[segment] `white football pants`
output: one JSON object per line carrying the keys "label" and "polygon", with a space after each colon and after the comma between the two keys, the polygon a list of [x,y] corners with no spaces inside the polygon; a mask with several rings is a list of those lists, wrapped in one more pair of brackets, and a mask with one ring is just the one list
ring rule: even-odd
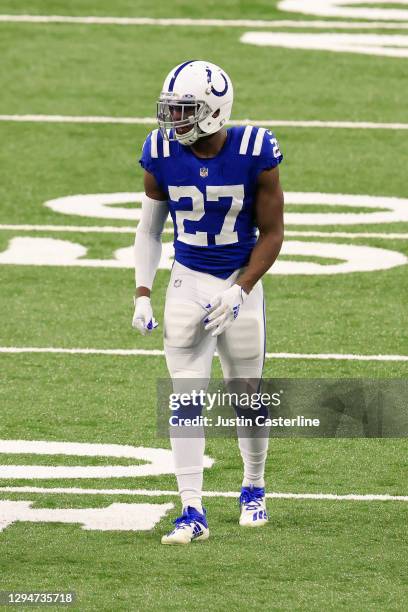
{"label": "white football pants", "polygon": [[[224,379],[261,379],[265,347],[265,321],[262,282],[257,283],[240,309],[239,315],[230,327],[218,337],[213,338],[210,331],[204,331],[204,322],[207,312],[205,307],[214,295],[232,286],[239,275],[239,269],[225,280],[203,273],[195,271],[175,262],[171,274],[166,296],[164,319],[164,346],[167,365],[172,380],[174,393],[189,392],[188,386],[192,379],[200,379],[199,388],[206,390],[210,376],[213,357],[216,349],[220,358]],[[183,507],[190,505],[201,508],[202,482],[203,478],[204,434],[201,427],[185,427],[182,433],[179,426],[175,435],[170,431],[176,474]],[[243,485],[264,486],[264,471],[268,445],[267,431],[263,436],[254,436],[254,427],[238,427],[239,446],[244,465]]]}

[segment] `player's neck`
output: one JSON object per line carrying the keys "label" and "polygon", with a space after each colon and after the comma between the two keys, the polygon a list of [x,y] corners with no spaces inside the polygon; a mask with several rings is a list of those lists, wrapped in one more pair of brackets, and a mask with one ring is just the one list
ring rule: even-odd
{"label": "player's neck", "polygon": [[211,158],[216,156],[220,152],[224,145],[227,137],[227,132],[225,128],[207,137],[201,138],[196,141],[191,147],[195,155],[201,158]]}

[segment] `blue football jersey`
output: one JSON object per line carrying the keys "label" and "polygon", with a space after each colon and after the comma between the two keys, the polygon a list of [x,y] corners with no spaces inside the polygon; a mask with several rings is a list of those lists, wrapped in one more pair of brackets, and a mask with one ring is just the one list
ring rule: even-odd
{"label": "blue football jersey", "polygon": [[148,136],[144,144],[140,163],[145,170],[154,175],[158,184],[168,198],[169,209],[174,225],[174,244],[176,261],[189,268],[225,279],[238,269],[247,264],[256,240],[256,229],[254,209],[257,178],[260,172],[277,166],[283,159],[277,140],[271,131],[253,126],[228,128],[225,145],[215,157],[207,159],[197,157],[191,148],[177,142],[164,140],[159,130],[155,129]]}

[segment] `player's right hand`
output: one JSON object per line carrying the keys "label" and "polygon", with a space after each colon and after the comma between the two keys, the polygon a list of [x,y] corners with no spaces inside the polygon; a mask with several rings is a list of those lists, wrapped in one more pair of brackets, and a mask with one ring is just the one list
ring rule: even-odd
{"label": "player's right hand", "polygon": [[153,315],[150,298],[146,296],[142,296],[134,299],[134,303],[135,309],[132,322],[132,327],[138,330],[143,336],[152,332],[152,330],[158,327],[158,323],[155,319]]}

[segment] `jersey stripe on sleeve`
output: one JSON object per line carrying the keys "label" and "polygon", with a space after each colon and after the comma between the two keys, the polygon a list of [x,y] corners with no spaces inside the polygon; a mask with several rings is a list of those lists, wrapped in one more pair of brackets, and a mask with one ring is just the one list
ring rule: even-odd
{"label": "jersey stripe on sleeve", "polygon": [[258,132],[257,133],[254,145],[252,155],[255,156],[259,156],[261,152],[263,140],[266,130],[265,128],[259,128]]}
{"label": "jersey stripe on sleeve", "polygon": [[151,132],[151,157],[154,158],[158,158],[157,141],[158,133],[158,129],[156,129]]}
{"label": "jersey stripe on sleeve", "polygon": [[247,126],[244,131],[241,142],[240,151],[239,149],[239,154],[244,155],[247,153],[248,146],[250,137],[253,129],[253,126]]}
{"label": "jersey stripe on sleeve", "polygon": [[169,157],[170,155],[170,144],[168,140],[163,138],[163,156],[165,157]]}

